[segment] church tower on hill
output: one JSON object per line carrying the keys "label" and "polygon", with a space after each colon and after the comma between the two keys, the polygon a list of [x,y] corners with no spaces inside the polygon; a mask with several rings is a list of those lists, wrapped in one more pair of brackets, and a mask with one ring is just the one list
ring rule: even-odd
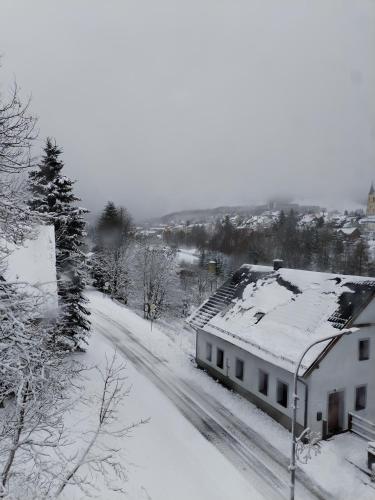
{"label": "church tower on hill", "polygon": [[375,191],[373,183],[372,182],[371,187],[368,196],[367,210],[366,214],[368,215],[366,216],[374,216],[375,214]]}

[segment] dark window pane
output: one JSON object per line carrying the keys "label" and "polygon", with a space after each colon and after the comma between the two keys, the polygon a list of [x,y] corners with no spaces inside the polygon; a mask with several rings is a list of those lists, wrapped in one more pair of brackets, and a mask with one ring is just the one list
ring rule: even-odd
{"label": "dark window pane", "polygon": [[365,339],[367,340],[360,340],[359,343],[359,360],[368,360],[369,358],[369,339]]}
{"label": "dark window pane", "polygon": [[212,360],[212,344],[207,342],[206,345],[206,359],[211,362]]}
{"label": "dark window pane", "polygon": [[217,351],[217,361],[216,363],[219,368],[223,368],[224,364],[224,351],[222,349],[218,348]]}
{"label": "dark window pane", "polygon": [[255,324],[259,323],[261,319],[265,316],[265,313],[261,312],[256,312],[254,316],[256,321],[255,320]]}
{"label": "dark window pane", "polygon": [[268,373],[265,372],[261,370],[259,370],[259,386],[258,388],[260,393],[261,393],[267,396],[268,394],[268,377],[269,379]]}
{"label": "dark window pane", "polygon": [[235,375],[237,379],[243,380],[244,374],[244,363],[242,360],[238,359],[236,359]]}
{"label": "dark window pane", "polygon": [[355,409],[356,411],[365,409],[366,407],[367,391],[367,387],[365,386],[361,386],[356,388],[356,394]]}
{"label": "dark window pane", "polygon": [[289,406],[288,405],[288,385],[282,382],[278,381],[277,386],[277,402],[281,405],[285,407]]}

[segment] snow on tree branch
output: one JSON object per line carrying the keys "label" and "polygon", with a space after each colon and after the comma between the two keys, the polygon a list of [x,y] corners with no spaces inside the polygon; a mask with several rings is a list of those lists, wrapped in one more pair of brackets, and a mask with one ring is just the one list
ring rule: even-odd
{"label": "snow on tree branch", "polygon": [[148,423],[148,419],[125,425],[119,424],[118,409],[128,395],[130,390],[126,384],[125,365],[120,363],[116,351],[111,359],[106,358],[106,365],[104,370],[97,367],[102,383],[102,393],[94,396],[94,404],[96,408],[95,425],[93,429],[85,433],[84,438],[85,444],[80,451],[73,456],[64,458],[69,466],[67,471],[63,476],[55,492],[55,497],[59,497],[68,484],[76,485],[89,495],[92,484],[88,478],[90,474],[100,474],[104,479],[108,488],[118,491],[124,491],[124,484],[127,479],[127,473],[121,455],[121,449],[116,444],[119,438],[128,437],[138,426]]}

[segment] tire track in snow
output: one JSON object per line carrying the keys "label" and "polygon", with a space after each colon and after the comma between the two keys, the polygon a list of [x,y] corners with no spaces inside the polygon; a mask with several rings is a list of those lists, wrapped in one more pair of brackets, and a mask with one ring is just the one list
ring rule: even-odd
{"label": "tire track in snow", "polygon": [[[198,386],[192,381],[190,381],[191,387],[183,381],[181,382],[186,385],[186,390],[195,390],[194,394],[198,398],[204,398],[206,405],[212,407],[216,414],[223,418],[225,425],[235,432],[238,438],[246,440],[249,446],[257,449],[257,453],[267,458],[271,457],[281,468],[281,474],[284,475],[289,466],[289,458],[284,455],[276,448],[250,427],[242,420],[237,417],[227,408],[211,395]],[[313,497],[320,500],[334,500],[333,496],[328,493],[314,483],[312,479],[301,469],[297,467],[297,485],[298,481],[315,496]]]}
{"label": "tire track in snow", "polygon": [[[289,493],[287,463],[287,459],[277,450],[267,443],[253,430],[232,414],[213,397],[194,384],[190,385],[185,381],[177,377],[166,365],[165,361],[157,356],[148,349],[123,325],[97,309],[92,310],[95,327],[107,338],[149,379],[170,399],[184,416],[196,427],[198,431],[222,453],[268,500],[287,498]],[[330,496],[320,491],[305,474],[297,486],[300,490],[301,498],[326,500]],[[108,325],[116,328],[120,333],[126,335],[126,343],[120,336],[109,333]]]}
{"label": "tire track in snow", "polygon": [[224,428],[190,398],[173,385],[167,380],[171,373],[161,376],[156,366],[165,363],[159,359],[153,360],[151,366],[147,354],[154,356],[150,353],[138,352],[135,345],[128,346],[129,337],[127,337],[127,346],[118,343],[118,339],[114,339],[103,326],[95,325],[98,331],[115,344],[118,350],[123,353],[130,362],[153,383],[158,387],[165,396],[172,401],[186,419],[236,467],[267,500],[279,500],[288,496],[284,493],[286,485],[265,466],[260,462],[258,458]]}

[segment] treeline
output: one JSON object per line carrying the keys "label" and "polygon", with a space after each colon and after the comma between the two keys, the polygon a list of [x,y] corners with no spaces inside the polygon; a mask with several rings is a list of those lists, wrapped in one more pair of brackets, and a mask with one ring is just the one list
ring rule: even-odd
{"label": "treeline", "polygon": [[[223,280],[227,273],[228,263],[219,252],[203,252],[198,263],[194,264],[177,261],[177,249],[166,244],[158,238],[150,237],[136,233],[131,216],[125,208],[116,206],[113,202],[108,202],[90,232],[92,243],[91,272],[94,286],[102,292],[143,314],[144,318],[154,321],[163,317],[171,319],[185,317],[209,295]],[[216,262],[215,272],[208,272],[208,261],[214,258]]]}
{"label": "treeline", "polygon": [[100,291],[125,304],[129,303],[137,309],[142,309],[144,317],[151,320],[159,318],[170,306],[170,298],[171,282],[176,278],[175,257],[176,251],[166,245],[152,243],[136,236],[131,216],[125,208],[115,206],[114,202],[108,202],[98,220],[92,232],[93,242],[92,270],[93,284]]}
{"label": "treeline", "polygon": [[306,227],[299,227],[297,214],[292,210],[287,214],[281,212],[278,220],[269,227],[254,229],[236,227],[227,216],[223,221],[217,221],[212,231],[208,231],[204,225],[196,225],[191,228],[164,232],[164,239],[170,246],[189,246],[198,248],[202,253],[217,252],[232,259],[236,262],[271,264],[273,260],[278,258],[283,260],[286,267],[337,273],[371,276],[375,276],[375,269],[367,241],[362,237],[355,239],[344,238],[332,224],[328,223],[322,218],[318,218],[314,226]]}
{"label": "treeline", "polygon": [[[16,84],[9,94],[0,94],[0,351],[0,498],[58,498],[68,484],[80,488],[90,496],[95,490],[95,474],[104,475],[107,482],[111,469],[121,481],[125,476],[124,468],[117,458],[117,452],[106,448],[101,437],[111,435],[115,412],[124,392],[123,375],[113,359],[100,374],[103,379],[103,392],[97,396],[98,408],[93,405],[95,433],[88,426],[86,434],[92,433],[92,439],[78,443],[72,437],[72,429],[66,426],[66,414],[83,397],[79,376],[85,368],[72,353],[85,348],[90,325],[86,299],[84,293],[88,272],[85,238],[85,209],[81,208],[74,192],[74,182],[65,175],[61,150],[52,138],[46,140],[43,155],[39,160],[30,156],[36,145],[36,119],[30,114],[29,103],[23,104]],[[43,284],[9,280],[7,270],[9,258],[13,251],[39,235],[40,225],[53,225],[55,230],[58,310],[48,308],[49,298]],[[90,479],[80,472],[83,466],[90,467]],[[102,440],[100,449],[95,446],[98,439]],[[75,448],[69,448],[73,440]]]}

